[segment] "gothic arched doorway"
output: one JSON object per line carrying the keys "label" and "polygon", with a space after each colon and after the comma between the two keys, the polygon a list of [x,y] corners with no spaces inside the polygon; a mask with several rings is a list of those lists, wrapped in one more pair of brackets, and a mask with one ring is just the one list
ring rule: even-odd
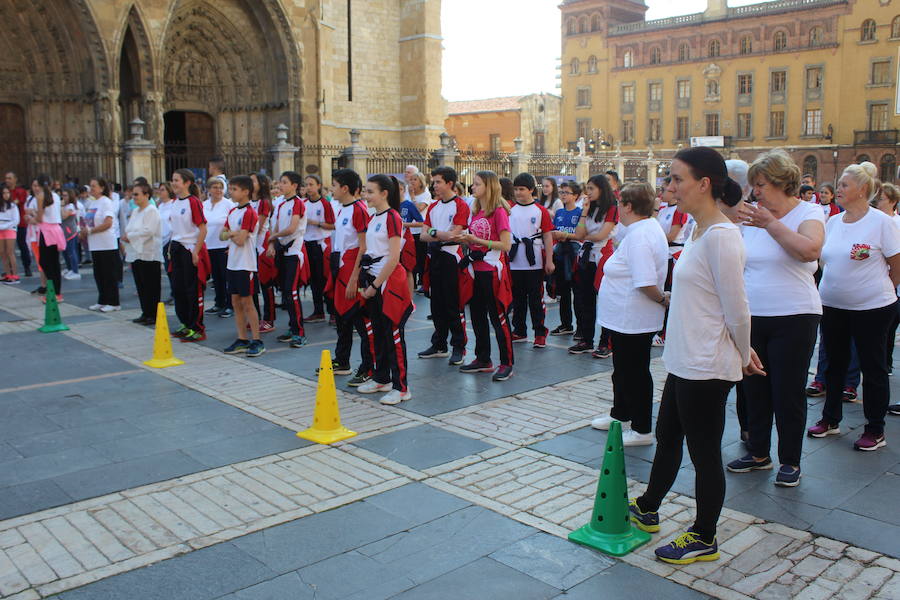
{"label": "gothic arched doorway", "polygon": [[26,137],[25,118],[23,109],[15,104],[0,104],[0,168],[5,172],[12,171],[16,173],[20,182],[25,182],[30,175],[26,170],[26,147],[25,143]]}
{"label": "gothic arched doorway", "polygon": [[216,145],[214,121],[212,117],[206,113],[189,111],[168,111],[164,116],[165,170],[165,179],[170,179],[173,172],[181,168],[188,168],[194,171],[199,178],[205,176],[208,163],[215,153]]}

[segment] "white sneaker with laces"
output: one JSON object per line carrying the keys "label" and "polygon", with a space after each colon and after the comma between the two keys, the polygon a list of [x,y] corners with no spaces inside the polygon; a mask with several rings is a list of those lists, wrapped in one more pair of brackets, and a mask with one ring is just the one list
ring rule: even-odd
{"label": "white sneaker with laces", "polygon": [[82,278],[80,273],[76,273],[71,271],[62,277],[65,279],[68,280],[79,280]]}
{"label": "white sneaker with laces", "polygon": [[652,433],[643,434],[630,429],[627,430],[622,433],[623,445],[627,447],[634,446],[643,446],[652,445],[654,441],[654,437]]}
{"label": "white sneaker with laces", "polygon": [[653,336],[652,342],[652,346],[657,347],[663,347],[664,345],[664,341],[662,337],[657,334]]}
{"label": "white sneaker with laces", "polygon": [[93,304],[88,307],[88,310],[95,311],[100,311],[104,306],[105,305],[99,304]]}
{"label": "white sneaker with laces", "polygon": [[106,305],[98,309],[102,312],[107,313],[118,311],[122,310],[121,309],[121,306],[117,305],[116,306],[110,305]]}
{"label": "white sneaker with laces", "polygon": [[407,391],[405,393],[395,389],[390,389],[392,390],[380,398],[380,403],[384,405],[396,405],[411,398],[411,394]]}
{"label": "white sneaker with laces", "polygon": [[[596,418],[591,423],[591,427],[595,429],[602,430],[608,430],[612,422],[617,420],[608,415]],[[627,420],[623,425],[628,424]]]}
{"label": "white sneaker with laces", "polygon": [[392,384],[388,383],[382,384],[377,382],[373,379],[371,379],[357,387],[358,393],[367,394],[383,392],[388,392],[392,390]]}

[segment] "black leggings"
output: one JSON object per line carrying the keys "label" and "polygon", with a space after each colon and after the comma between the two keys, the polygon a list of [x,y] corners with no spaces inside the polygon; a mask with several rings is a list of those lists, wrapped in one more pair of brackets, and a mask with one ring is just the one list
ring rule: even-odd
{"label": "black leggings", "polygon": [[767,373],[766,377],[758,375],[745,377],[741,384],[745,397],[749,437],[748,448],[754,457],[762,458],[769,457],[773,416],[778,432],[778,454],[781,465],[799,466],[807,418],[807,403],[805,389],[812,352],[815,344],[820,315],[803,314],[768,317],[752,316],[751,343]]}
{"label": "black leggings", "polygon": [[98,292],[98,299],[97,304],[103,305],[116,306],[120,306],[119,290],[116,278],[120,257],[118,249],[92,251],[91,256],[93,267],[93,273]]}
{"label": "black leggings", "polygon": [[359,368],[364,372],[371,372],[374,368],[374,356],[375,352],[373,330],[372,324],[360,306],[356,306],[343,315],[337,315],[336,319],[337,331],[337,341],[335,349],[335,361],[342,365],[349,365],[353,339],[354,328],[360,339],[360,351],[361,363]]}
{"label": "black leggings", "polygon": [[142,311],[141,317],[148,319],[155,318],[158,304],[160,300],[161,290],[160,261],[147,261],[138,259],[132,262],[132,272]]}
{"label": "black leggings", "polygon": [[525,335],[527,330],[526,325],[526,307],[531,316],[532,327],[536,336],[545,336],[549,333],[545,325],[545,306],[543,301],[544,283],[544,269],[533,269],[531,270],[511,270],[511,276],[513,299],[511,314],[512,316],[513,330],[516,334]]}
{"label": "black leggings", "polygon": [[696,518],[692,529],[705,541],[710,542],[715,538],[717,521],[723,505],[725,493],[725,480],[721,451],[721,444],[724,428],[726,398],[734,382],[719,380],[686,380],[669,373],[664,387],[658,416],[656,433],[657,445],[647,490],[636,502],[641,511],[657,511],[675,481],[681,465],[685,438],[695,471]]}
{"label": "black leggings", "polygon": [[40,234],[39,243],[39,266],[43,271],[48,281],[52,281],[54,288],[55,294],[61,294],[61,274],[59,258],[59,249],[56,245],[48,246],[45,243],[43,234]]}
{"label": "black leggings", "polygon": [[651,433],[653,390],[653,382],[650,370],[650,357],[653,333],[625,334],[610,330],[611,339],[616,350],[612,355],[613,365],[612,381],[614,398],[611,415],[614,419],[625,422],[631,421],[631,428],[638,433],[647,434]]}

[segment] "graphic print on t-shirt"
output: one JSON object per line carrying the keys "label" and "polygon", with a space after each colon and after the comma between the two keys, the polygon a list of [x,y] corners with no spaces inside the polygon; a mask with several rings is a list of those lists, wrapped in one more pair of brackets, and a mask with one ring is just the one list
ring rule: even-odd
{"label": "graphic print on t-shirt", "polygon": [[861,243],[863,244],[857,243],[852,245],[850,256],[852,260],[864,260],[870,257],[871,247],[869,244]]}

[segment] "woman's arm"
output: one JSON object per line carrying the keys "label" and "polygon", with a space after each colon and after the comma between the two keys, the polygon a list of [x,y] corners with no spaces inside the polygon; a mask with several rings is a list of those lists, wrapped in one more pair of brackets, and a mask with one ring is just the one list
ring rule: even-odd
{"label": "woman's arm", "polygon": [[348,283],[345,292],[345,298],[349,300],[353,299],[358,292],[358,280],[360,268],[360,262],[362,257],[366,251],[366,247],[365,232],[358,232],[358,242],[359,250],[357,253]]}
{"label": "woman's arm", "polygon": [[681,224],[675,224],[673,223],[667,235],[666,236],[669,243],[673,242],[677,239],[681,232],[683,225]]}
{"label": "woman's arm", "polygon": [[817,260],[820,256],[825,236],[824,225],[819,221],[813,219],[801,222],[797,232],[793,231],[776,218],[768,209],[759,205],[745,204],[740,213],[747,225],[765,229],[767,233],[781,245],[784,250],[793,258],[802,262],[809,262]]}
{"label": "woman's arm", "polygon": [[389,237],[389,253],[385,264],[372,284],[378,290],[384,282],[393,272],[399,262],[403,241],[401,236]]}
{"label": "woman's arm", "polygon": [[742,365],[746,366],[751,363],[751,353],[750,340],[751,322],[743,275],[744,266],[742,241],[738,235],[733,235],[727,230],[713,230],[706,233],[708,239],[707,256],[714,287],[723,311],[725,326],[741,357]]}
{"label": "woman's arm", "polygon": [[900,284],[900,254],[896,254],[886,258],[890,271],[889,272],[890,278],[895,288]]}

